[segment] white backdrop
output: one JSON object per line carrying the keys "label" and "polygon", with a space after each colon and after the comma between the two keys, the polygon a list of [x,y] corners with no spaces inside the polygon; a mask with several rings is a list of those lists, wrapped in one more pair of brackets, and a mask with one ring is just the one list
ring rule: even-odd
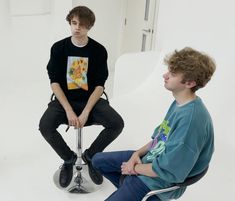
{"label": "white backdrop", "polygon": [[[234,80],[235,67],[234,53],[235,39],[235,14],[234,10],[235,6],[235,2],[232,0],[217,1],[211,0],[199,0],[195,1],[191,0],[162,0],[160,3],[157,39],[156,45],[159,50],[164,49],[172,49],[181,48],[185,46],[189,46],[206,52],[216,59],[217,69],[214,76],[206,88],[199,93],[204,97],[211,112],[214,120],[215,128],[216,140],[218,143],[225,144],[229,147],[235,147],[235,137],[231,134],[232,130],[231,125],[233,125],[235,118],[234,98],[235,78]],[[235,162],[234,158],[230,160]]]}
{"label": "white backdrop", "polygon": [[[54,42],[70,35],[70,28],[65,19],[66,15],[73,6],[84,4],[94,10],[97,20],[95,25],[91,31],[90,35],[99,41],[107,48],[109,55],[109,60],[108,60],[110,71],[113,70],[115,61],[118,56],[119,33],[121,28],[121,14],[122,2],[115,0],[106,2],[106,8],[115,6],[117,12],[113,12],[110,8],[106,12],[102,12],[102,5],[105,5],[105,1],[94,4],[92,1],[81,2],[69,0],[63,1],[51,0],[50,13],[46,7],[47,14],[41,15],[37,13],[29,15],[28,8],[24,11],[20,1],[12,1],[13,8],[8,0],[0,0],[0,29],[1,33],[0,42],[0,53],[1,57],[0,76],[0,88],[1,92],[0,105],[0,118],[2,126],[0,135],[7,136],[0,141],[0,157],[15,151],[8,145],[11,143],[13,134],[20,133],[14,136],[16,142],[23,142],[15,145],[19,153],[28,151],[23,144],[29,142],[29,148],[34,148],[38,141],[34,134],[37,133],[38,122],[49,98],[50,91],[49,82],[46,70],[46,65],[48,61],[50,52],[50,47]],[[12,9],[15,13],[20,12],[20,16],[10,15]],[[34,9],[38,9],[42,12],[43,7],[36,5]],[[24,127],[28,124],[26,131]],[[13,128],[12,124],[16,125]]]}
{"label": "white backdrop", "polygon": [[120,56],[120,50],[121,46],[122,36],[121,34],[124,20],[123,19],[123,8],[125,0],[98,0],[100,1],[94,0],[73,0],[73,6],[82,5],[84,5],[88,7],[93,10],[97,17],[96,22],[94,26],[91,30],[90,32],[90,36],[93,37],[107,48],[109,59],[108,57],[110,70],[114,70],[114,67],[116,59]]}
{"label": "white backdrop", "polygon": [[[235,70],[234,50],[235,44],[235,11],[234,13],[235,3],[233,0],[226,0],[222,1],[214,0],[161,0],[159,10],[156,46],[159,50],[174,49],[179,49],[186,46],[190,46],[205,52],[215,58],[217,65],[217,69],[214,76],[206,88],[201,90],[198,94],[203,98],[213,118],[215,130],[215,153],[209,171],[207,180],[208,184],[204,188],[208,195],[207,199],[199,197],[200,200],[234,200],[234,191],[235,175],[234,171],[235,165],[235,157],[232,156],[235,151],[235,137],[233,134],[233,126],[235,119],[235,109],[234,105],[235,93],[234,94],[235,82],[234,76]],[[185,200],[191,200],[189,191],[187,195]],[[193,191],[195,188],[189,189]],[[200,189],[198,193],[200,196]]]}
{"label": "white backdrop", "polygon": [[[39,120],[46,107],[50,92],[48,79],[46,74],[45,67],[49,57],[49,49],[53,42],[69,34],[69,28],[64,18],[74,2],[52,0],[53,6],[50,14],[39,16],[10,17],[8,13],[9,9],[9,0],[0,0],[0,54],[1,58],[0,73],[0,120],[1,124],[0,137],[0,170],[2,174],[13,175],[9,168],[17,168],[15,162],[35,161],[35,157],[45,157],[41,161],[49,161],[44,171],[53,170],[58,161],[51,149],[42,138],[37,130]],[[158,50],[171,50],[188,46],[207,52],[216,59],[217,67],[216,72],[208,86],[199,93],[206,103],[214,121],[216,142],[216,151],[209,174],[213,173],[212,182],[217,183],[223,190],[226,185],[227,193],[219,197],[229,198],[235,183],[234,168],[235,160],[232,155],[235,150],[235,139],[232,129],[235,111],[233,106],[235,81],[234,76],[235,59],[233,55],[235,43],[235,14],[234,10],[235,4],[233,0],[214,1],[210,0],[160,0],[156,46]],[[115,27],[107,24],[113,20],[107,20],[105,26],[105,36],[110,39],[106,41],[110,51],[114,51],[111,56],[114,60],[119,45],[110,46],[112,40],[119,41],[119,35],[118,31],[121,25],[117,25],[115,30],[109,27]],[[111,12],[114,8],[110,5],[102,1],[104,8]],[[100,38],[104,30],[97,29],[93,34]],[[5,183],[0,183],[0,199],[4,188]],[[26,201],[16,197],[16,199],[3,199],[7,201]],[[114,22],[118,23],[120,19],[116,16]],[[218,190],[216,193],[225,193]],[[101,7],[97,8],[101,12]],[[14,169],[15,174],[18,171]],[[214,198],[217,201],[222,200]]]}

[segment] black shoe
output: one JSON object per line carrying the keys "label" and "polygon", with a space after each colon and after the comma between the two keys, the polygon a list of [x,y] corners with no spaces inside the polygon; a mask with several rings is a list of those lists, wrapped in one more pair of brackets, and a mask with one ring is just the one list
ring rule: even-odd
{"label": "black shoe", "polygon": [[70,161],[65,161],[61,168],[60,174],[59,176],[59,180],[60,186],[64,188],[68,186],[70,183],[72,179],[73,175],[73,166],[75,163],[77,159],[77,155],[75,153]]}
{"label": "black shoe", "polygon": [[100,172],[93,167],[91,162],[91,158],[88,156],[87,151],[86,149],[85,151],[82,155],[82,158],[84,162],[88,165],[89,173],[91,179],[95,184],[99,185],[103,183],[103,177]]}

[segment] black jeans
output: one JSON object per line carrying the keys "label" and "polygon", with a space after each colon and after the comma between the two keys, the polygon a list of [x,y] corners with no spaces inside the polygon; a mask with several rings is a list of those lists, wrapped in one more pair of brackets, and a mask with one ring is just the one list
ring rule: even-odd
{"label": "black jeans", "polygon": [[[102,125],[104,128],[95,140],[90,146],[88,150],[88,154],[91,158],[96,153],[101,152],[115,139],[116,139],[121,132],[124,126],[123,118],[110,106],[108,101],[101,98],[96,104],[90,113],[87,123],[88,125],[97,124]],[[61,124],[68,124],[67,117],[65,111],[62,106],[57,99],[50,102],[47,109],[43,115],[40,121],[39,125],[39,129],[41,133],[46,140],[61,158],[65,161],[67,161],[71,159],[73,152],[66,143],[57,129]],[[78,115],[82,112],[87,102],[70,102],[71,105],[75,113]]]}

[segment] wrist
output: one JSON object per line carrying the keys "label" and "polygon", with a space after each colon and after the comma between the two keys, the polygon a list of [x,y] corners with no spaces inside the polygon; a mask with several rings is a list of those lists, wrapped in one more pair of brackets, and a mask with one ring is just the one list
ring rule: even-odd
{"label": "wrist", "polygon": [[138,151],[136,151],[135,150],[134,155],[140,157],[140,155]]}
{"label": "wrist", "polygon": [[135,174],[137,175],[138,174],[138,170],[136,169],[138,169],[138,165],[140,164],[137,163],[135,164],[133,169]]}
{"label": "wrist", "polygon": [[73,109],[71,108],[66,108],[65,111],[66,113],[70,113],[73,112]]}
{"label": "wrist", "polygon": [[86,109],[85,111],[84,109],[82,113],[87,116],[89,116],[90,111]]}

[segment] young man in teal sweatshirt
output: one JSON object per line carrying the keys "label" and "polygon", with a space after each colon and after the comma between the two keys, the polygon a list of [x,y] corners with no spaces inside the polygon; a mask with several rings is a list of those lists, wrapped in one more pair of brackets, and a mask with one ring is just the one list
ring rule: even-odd
{"label": "young man in teal sweatshirt", "polygon": [[[199,174],[207,168],[211,159],[214,148],[214,134],[212,121],[210,115],[202,101],[195,93],[198,89],[204,87],[211,78],[216,68],[214,61],[208,55],[187,47],[179,51],[176,51],[166,57],[165,62],[168,67],[168,71],[163,75],[165,88],[172,92],[175,99],[162,122],[154,131],[151,141],[136,151],[122,151],[101,153],[97,153],[92,160],[93,167],[99,171],[118,188],[118,189],[105,200],[109,201],[141,201],[145,194],[152,190],[160,189],[168,187],[175,183],[181,183],[187,178]],[[185,188],[181,188],[174,191],[150,197],[148,200],[166,200],[179,198],[185,190]],[[124,180],[123,184],[119,187],[119,180],[121,175],[127,175]]]}

